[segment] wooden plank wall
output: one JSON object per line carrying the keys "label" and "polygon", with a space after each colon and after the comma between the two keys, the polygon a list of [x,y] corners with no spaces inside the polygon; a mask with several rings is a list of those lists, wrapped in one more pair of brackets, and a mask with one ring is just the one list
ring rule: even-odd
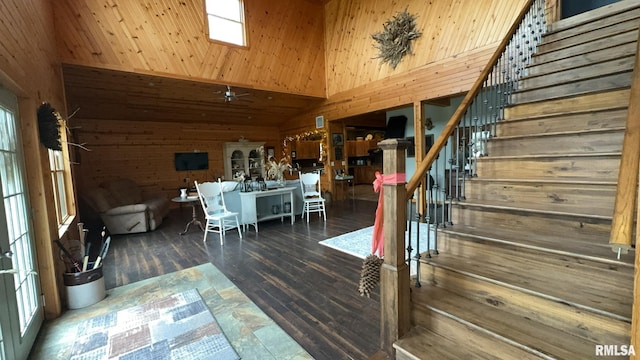
{"label": "wooden plank wall", "polygon": [[[46,149],[40,145],[37,129],[36,110],[42,101],[49,102],[64,115],[65,111],[60,63],[57,56],[51,4],[49,0],[0,1],[0,84],[18,96],[19,115],[30,200],[31,204],[38,265],[39,278],[45,299],[45,317],[50,318],[58,316],[61,312],[60,290],[62,286],[62,265],[53,259],[58,259],[57,252],[55,257],[52,243],[59,235],[55,212],[53,193],[48,171],[48,157]],[[67,233],[61,237],[72,236]]]}
{"label": "wooden plank wall", "polygon": [[206,31],[204,1],[160,0],[151,2],[140,0],[57,0],[55,8],[56,33],[61,56],[64,63],[159,75],[166,74],[195,80],[200,79],[234,85],[242,84],[253,88],[324,97],[325,93],[323,2],[315,0],[292,1],[288,0],[253,0],[244,2],[248,27],[248,47],[229,46],[209,40]]}
{"label": "wooden plank wall", "polygon": [[[475,1],[471,0],[443,1],[439,0],[426,2],[409,0],[390,2],[379,0],[374,1],[360,0],[348,2],[337,0],[332,0],[325,5],[327,48],[327,83],[328,99],[320,105],[300,114],[282,128],[283,132],[295,132],[313,125],[313,119],[318,115],[323,115],[327,121],[334,121],[360,114],[412,105],[416,102],[455,95],[466,92],[476,79],[526,1],[490,0]],[[383,22],[406,8],[411,13],[418,15],[417,21],[424,34],[415,42],[414,54],[401,62],[394,71],[386,64],[380,66],[370,35],[381,30]]]}
{"label": "wooden plank wall", "polygon": [[[224,177],[223,147],[225,142],[236,141],[243,137],[250,141],[265,142],[265,146],[274,146],[277,155],[281,153],[281,143],[278,129],[273,127],[253,126],[232,126],[196,124],[185,124],[174,122],[130,121],[78,119],[74,123],[73,137],[77,143],[83,143],[92,151],[74,150],[75,161],[74,170],[78,180],[76,184],[79,197],[85,192],[105,181],[121,178],[130,178],[140,185],[144,191],[165,193],[170,198],[177,196],[179,187],[184,185],[183,178],[190,178],[193,186],[193,180],[204,181]],[[174,152],[190,152],[195,150],[209,153],[209,171],[174,171]]]}
{"label": "wooden plank wall", "polygon": [[[329,96],[403,73],[491,45],[497,45],[504,35],[524,4],[525,0],[438,0],[434,1],[412,0],[389,1],[385,0],[359,0],[349,1],[331,0],[325,7],[325,29],[327,48],[327,92]],[[375,57],[379,54],[370,35],[383,30],[383,23],[405,9],[411,14],[417,15],[417,28],[423,35],[413,42],[414,55],[406,56],[394,71],[388,64],[383,64]]]}

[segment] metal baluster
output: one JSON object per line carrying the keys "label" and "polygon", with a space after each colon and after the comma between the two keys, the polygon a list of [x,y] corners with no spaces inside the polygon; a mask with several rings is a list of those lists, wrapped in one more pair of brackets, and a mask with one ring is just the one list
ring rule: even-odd
{"label": "metal baluster", "polygon": [[[427,185],[425,188],[425,197],[427,200],[426,212],[425,219],[428,229],[430,229],[431,220],[430,205],[432,200],[431,193],[431,179],[430,175],[431,169],[430,167],[427,171],[426,181]],[[431,248],[430,243],[431,237],[430,231],[427,231],[427,241],[426,245],[427,247],[425,256],[428,258],[431,258],[430,250]]]}
{"label": "metal baluster", "polygon": [[[416,234],[416,253],[415,257],[416,267],[416,281],[414,286],[418,288],[421,287],[420,276],[421,278],[420,271],[420,265],[421,267],[420,261],[421,257],[420,248],[420,217],[418,207],[418,203],[416,203]],[[411,227],[409,227],[409,235],[411,238]],[[417,199],[421,199],[421,196],[418,196]],[[411,208],[413,211],[413,203]],[[420,187],[424,189],[424,186]],[[411,254],[411,251],[408,252]],[[411,216],[410,219],[411,222]],[[417,190],[420,191],[422,190]]]}

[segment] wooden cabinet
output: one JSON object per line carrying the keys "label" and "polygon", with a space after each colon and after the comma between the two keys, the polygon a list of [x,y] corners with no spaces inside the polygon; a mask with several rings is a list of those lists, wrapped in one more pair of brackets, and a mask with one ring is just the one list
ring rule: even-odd
{"label": "wooden cabinet", "polygon": [[259,147],[264,145],[264,143],[260,142],[238,141],[240,142],[228,142],[224,144],[223,154],[225,161],[225,180],[232,180],[237,173],[243,172],[248,175],[253,179],[259,176],[264,176],[263,171],[263,162],[264,160],[258,150]]}
{"label": "wooden cabinet", "polygon": [[361,184],[372,184],[375,179],[375,172],[378,171],[382,174],[382,170],[381,166],[367,165],[362,166],[354,166],[353,168],[354,182],[356,185]]}
{"label": "wooden cabinet", "polygon": [[303,140],[295,142],[296,159],[319,159],[320,153],[320,140],[313,140],[307,141]]}
{"label": "wooden cabinet", "polygon": [[369,156],[369,150],[376,149],[377,147],[377,143],[381,140],[349,140],[345,143],[347,143],[347,157],[358,157]]}

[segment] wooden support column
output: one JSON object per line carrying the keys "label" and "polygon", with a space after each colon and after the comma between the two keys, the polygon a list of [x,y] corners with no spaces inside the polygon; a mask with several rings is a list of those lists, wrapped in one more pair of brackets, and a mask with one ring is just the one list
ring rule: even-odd
{"label": "wooden support column", "polygon": [[561,0],[546,0],[545,5],[545,15],[547,26],[556,22],[561,19]]}
{"label": "wooden support column", "polygon": [[[406,180],[404,180],[406,162],[405,151],[409,144],[407,140],[390,139],[382,141],[378,145],[383,151],[383,168],[385,179],[383,186],[384,216],[383,228],[384,244],[384,262],[381,268],[381,294],[380,298],[381,312],[381,349],[391,357],[395,358],[393,343],[405,334],[410,328],[410,273],[409,268],[405,261],[405,235],[407,202],[406,191]],[[400,181],[388,181],[388,179],[397,174]]]}
{"label": "wooden support column", "polygon": [[[424,118],[422,110],[422,102],[414,102],[413,106],[414,118],[414,134],[415,154],[416,170],[426,155],[425,148],[426,147],[425,140],[425,129]],[[425,222],[426,206],[427,203],[426,194],[423,190],[426,186],[426,174],[423,178],[422,184],[419,188],[416,206],[416,210],[419,210],[420,216],[419,222]]]}

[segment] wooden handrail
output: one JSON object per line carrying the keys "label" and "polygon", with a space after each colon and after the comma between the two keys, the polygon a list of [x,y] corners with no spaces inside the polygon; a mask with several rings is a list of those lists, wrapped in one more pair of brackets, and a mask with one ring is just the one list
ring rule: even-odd
{"label": "wooden handrail", "polygon": [[619,169],[617,189],[609,243],[614,252],[626,253],[631,246],[635,218],[634,214],[638,195],[638,173],[640,166],[640,103],[640,55],[640,33],[637,44],[635,61],[626,122],[626,127]]}
{"label": "wooden handrail", "polygon": [[462,101],[425,157],[421,162],[413,175],[406,185],[407,201],[412,197],[414,192],[423,180],[426,172],[435,160],[437,155],[447,143],[449,137],[451,136],[474,99],[481,89],[483,84],[502,55],[530,8],[534,0],[529,0],[525,5],[490,59],[487,64]]}

